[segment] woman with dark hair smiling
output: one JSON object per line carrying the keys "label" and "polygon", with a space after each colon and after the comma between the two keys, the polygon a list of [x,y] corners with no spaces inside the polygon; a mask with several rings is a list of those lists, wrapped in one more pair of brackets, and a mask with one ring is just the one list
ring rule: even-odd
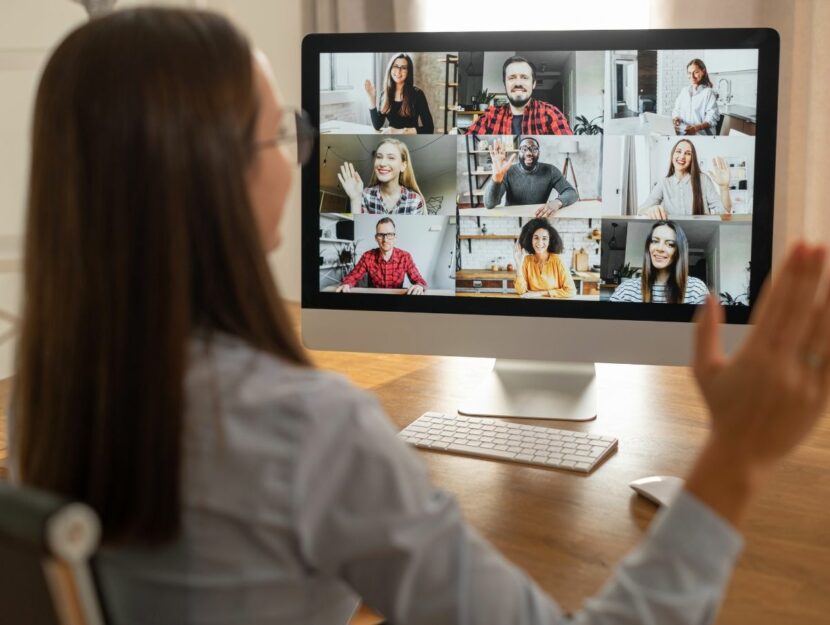
{"label": "woman with dark hair smiling", "polygon": [[[397,438],[378,402],[340,377],[312,367],[280,299],[265,256],[279,244],[278,230],[291,180],[291,165],[281,148],[297,139],[307,149],[307,130],[277,100],[266,63],[225,18],[195,10],[138,8],[97,18],[69,34],[53,53],[42,74],[34,109],[24,264],[23,316],[9,424],[10,479],[87,503],[102,519],[103,547],[95,562],[111,625],[346,624],[361,598],[399,625],[546,625],[572,623],[699,625],[712,622],[742,544],[736,527],[769,468],[805,436],[824,410],[830,374],[823,365],[830,349],[830,306],[818,286],[826,264],[824,248],[795,247],[773,292],[762,296],[750,342],[731,359],[721,355],[716,329],[722,313],[712,299],[702,315],[695,372],[712,415],[712,431],[674,504],[659,514],[640,546],[618,566],[603,589],[570,617],[525,574],[502,557],[467,524],[453,496],[433,486],[418,455]],[[765,391],[777,401],[758,402]]]}
{"label": "woman with dark hair smiling", "polygon": [[[365,80],[364,87],[369,100],[372,122],[374,129],[393,134],[433,134],[434,124],[424,92],[414,85],[414,67],[411,57],[404,53],[399,53],[389,61],[385,74],[385,86],[378,106],[376,88],[370,80]],[[387,120],[389,125],[385,128],[382,127]]]}
{"label": "woman with dark hair smiling", "polygon": [[559,255],[563,250],[563,244],[560,235],[547,219],[535,218],[527,222],[521,230],[514,254],[516,266],[516,276],[514,280],[514,287],[517,294],[528,297],[537,297],[566,298],[573,297],[576,293],[575,285],[569,271]]}
{"label": "woman with dark hair smiling", "polygon": [[681,139],[676,143],[671,152],[668,173],[656,183],[651,192],[638,211],[638,215],[664,220],[674,216],[722,214],[731,212],[732,206],[729,190],[730,175],[728,166],[725,160],[719,157],[713,159],[713,167],[708,176],[701,172],[695,147],[691,140]]}
{"label": "woman with dark hair smiling", "polygon": [[688,275],[688,243],[685,233],[679,225],[671,221],[660,221],[654,224],[645,242],[645,246],[642,272],[640,280],[633,279],[625,281],[616,288],[609,300],[617,302],[669,303],[703,304],[706,300],[708,289],[702,280]]}
{"label": "woman with dark hair smiling", "polygon": [[676,99],[672,112],[673,121],[677,134],[686,135],[702,134],[707,135],[715,135],[718,122],[720,118],[717,102],[717,95],[714,90],[705,65],[701,59],[694,58],[687,65],[687,76],[690,84],[682,89]]}

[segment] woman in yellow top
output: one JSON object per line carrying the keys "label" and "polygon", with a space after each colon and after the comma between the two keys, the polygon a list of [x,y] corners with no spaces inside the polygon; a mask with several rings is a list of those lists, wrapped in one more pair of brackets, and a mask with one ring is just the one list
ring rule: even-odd
{"label": "woman in yellow top", "polygon": [[574,296],[576,292],[575,284],[568,269],[559,256],[563,249],[562,240],[555,228],[546,219],[536,218],[531,220],[522,228],[515,251],[516,275],[514,286],[519,295],[527,297],[537,297],[568,298]]}

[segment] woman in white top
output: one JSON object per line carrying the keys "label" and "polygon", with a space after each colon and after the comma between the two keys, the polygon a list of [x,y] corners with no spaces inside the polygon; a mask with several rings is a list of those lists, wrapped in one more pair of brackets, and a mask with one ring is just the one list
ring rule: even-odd
{"label": "woman in white top", "polygon": [[638,215],[663,220],[680,216],[693,216],[730,213],[732,206],[729,190],[730,175],[728,166],[722,157],[713,158],[713,167],[708,176],[701,172],[695,146],[691,140],[683,139],[676,143],[671,152],[668,174],[656,183],[651,192],[638,210]]}
{"label": "woman in white top", "polygon": [[717,95],[714,90],[705,65],[701,59],[694,58],[687,65],[687,75],[691,85],[683,88],[676,99],[672,112],[672,116],[675,128],[678,134],[685,135],[701,134],[706,135],[715,135],[720,117],[717,102]]}
{"label": "woman in white top", "polygon": [[[266,64],[254,58],[246,40],[221,16],[197,11],[140,7],[97,18],[70,34],[55,50],[43,73],[35,105],[25,261],[24,305],[9,439],[12,478],[89,503],[102,517],[104,549],[98,562],[112,625],[345,624],[361,597],[397,624],[451,624],[651,623],[700,625],[713,620],[742,542],[735,528],[768,468],[802,438],[821,413],[830,378],[827,367],[830,305],[815,300],[824,254],[801,245],[786,264],[788,278],[765,303],[751,342],[728,362],[718,353],[718,306],[712,302],[702,320],[696,372],[713,417],[712,433],[675,504],[659,515],[641,546],[624,561],[597,596],[571,617],[468,526],[452,496],[432,486],[418,455],[399,441],[377,402],[339,377],[312,368],[284,311],[265,256],[279,244],[277,232],[292,174],[282,144],[305,135],[275,97]],[[775,343],[799,346],[792,354],[770,349]],[[776,401],[757,401],[772,392]]]}

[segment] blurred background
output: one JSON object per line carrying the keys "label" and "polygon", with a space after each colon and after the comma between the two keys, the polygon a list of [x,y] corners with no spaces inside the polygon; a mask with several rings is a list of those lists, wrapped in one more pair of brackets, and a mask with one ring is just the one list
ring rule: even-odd
{"label": "blurred background", "polygon": [[[525,0],[522,12],[507,11],[503,0],[480,0],[475,3],[450,3],[442,0],[165,0],[1,0],[0,5],[0,153],[0,380],[11,375],[20,297],[20,266],[29,152],[28,141],[32,104],[40,72],[51,50],[72,29],[88,19],[88,14],[144,4],[190,6],[220,11],[235,21],[270,59],[286,105],[300,106],[300,79],[299,52],[303,35],[314,32],[349,32],[618,29],[714,27],[773,27],[782,35],[776,193],[776,254],[780,254],[784,242],[803,235],[822,236],[830,231],[830,213],[822,208],[821,182],[830,160],[822,139],[830,135],[828,108],[830,59],[830,2],[823,0],[697,0],[694,5],[676,0],[567,0]],[[271,259],[281,291],[288,300],[300,300],[300,194],[296,183],[283,225],[283,244]]]}

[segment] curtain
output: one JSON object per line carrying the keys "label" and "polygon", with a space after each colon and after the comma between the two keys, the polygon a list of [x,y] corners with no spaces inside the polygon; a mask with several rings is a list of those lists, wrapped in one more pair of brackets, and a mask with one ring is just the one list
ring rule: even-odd
{"label": "curtain", "polygon": [[720,0],[697,0],[693,12],[685,0],[655,1],[652,26],[656,28],[729,27],[773,27],[780,33],[781,41],[775,205],[775,255],[779,257],[787,243],[802,237],[825,239],[830,230],[830,212],[825,208],[826,192],[824,181],[830,168],[830,155],[824,146],[830,133],[828,110],[830,88],[827,79],[830,74],[830,3],[825,0],[744,0],[728,4]]}
{"label": "curtain", "polygon": [[412,30],[413,17],[417,14],[417,1],[391,0],[315,0],[309,3],[310,13],[309,32],[390,32]]}

